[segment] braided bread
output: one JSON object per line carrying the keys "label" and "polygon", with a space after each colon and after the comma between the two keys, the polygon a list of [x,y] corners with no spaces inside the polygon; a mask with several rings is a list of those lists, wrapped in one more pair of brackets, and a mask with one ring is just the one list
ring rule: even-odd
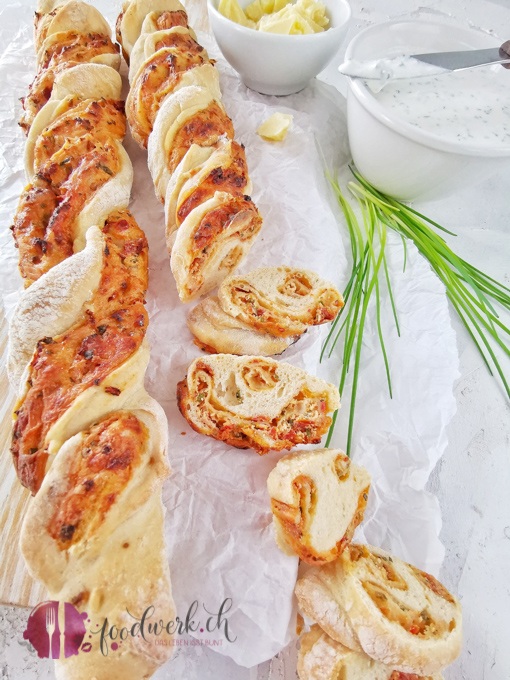
{"label": "braided bread", "polygon": [[130,91],[125,106],[132,135],[142,148],[148,148],[148,162],[157,195],[165,204],[166,235],[171,267],[181,301],[188,302],[210,291],[238,266],[249,250],[261,227],[262,220],[249,195],[251,188],[243,145],[234,141],[233,125],[222,104],[217,72],[203,47],[197,42],[195,34],[187,25],[187,15],[178,0],[127,0],[117,22],[117,34],[130,65]]}
{"label": "braided bread", "polygon": [[311,326],[322,324],[334,319],[343,305],[343,298],[333,285],[321,279],[313,272],[284,266],[259,268],[245,275],[231,275],[220,284],[217,297],[203,299],[188,315],[188,326],[196,339],[196,344],[208,351],[266,356],[281,353]]}
{"label": "braided bread", "polygon": [[337,561],[321,567],[312,567],[297,583],[295,591],[301,609],[316,622],[329,636],[352,650],[363,652],[373,659],[404,673],[430,675],[439,671],[454,660],[460,652],[462,633],[461,609],[458,601],[432,576],[380,550],[366,546],[351,544],[342,552]]}
{"label": "braided bread", "polygon": [[239,448],[252,448],[262,455],[272,450],[291,449],[294,445],[318,443],[331,424],[331,419],[328,414],[339,407],[338,391],[333,385],[308,374],[304,370],[285,363],[262,357],[242,357],[224,354],[219,354],[197,359],[191,363],[185,379],[177,384],[177,401],[181,413],[194,430]]}
{"label": "braided bread", "polygon": [[362,520],[368,497],[370,478],[365,469],[350,463],[348,457],[337,449],[317,449],[310,451],[293,452],[281,458],[268,477],[267,484],[270,497],[278,544],[287,552],[296,553],[303,561],[313,564],[321,564],[335,560],[352,538],[354,531]]}
{"label": "braided bread", "polygon": [[329,637],[318,625],[313,625],[310,631],[301,636],[298,657],[297,670],[300,680],[351,680],[442,680],[442,676],[438,673],[433,676],[425,677],[412,674],[402,673],[371,659],[367,655],[349,650],[343,645]]}
{"label": "braided bread", "polygon": [[[10,331],[9,376],[18,394],[11,451],[19,479],[34,495],[23,522],[20,544],[30,574],[44,583],[52,598],[72,603],[78,610],[87,612],[91,633],[99,631],[107,618],[109,626],[130,628],[151,604],[158,620],[171,621],[175,614],[163,536],[164,511],[161,490],[169,469],[166,461],[167,425],[164,410],[144,391],[143,380],[150,353],[145,336],[148,320],[144,297],[148,281],[148,249],[145,235],[127,210],[132,178],[132,165],[122,145],[126,127],[118,73],[107,64],[87,63],[53,69],[51,94],[32,120],[25,161],[29,182],[19,202],[12,229],[19,252],[19,267],[26,287],[14,313]],[[56,677],[77,679],[148,678],[171,654],[171,646],[157,646],[154,637],[142,641],[130,635],[116,651],[104,656],[97,643],[89,654],[82,653],[56,662]],[[61,6],[47,1],[38,7],[36,34],[44,49],[50,39],[56,54],[68,44],[69,33],[77,34],[85,45],[88,37],[105,24],[101,16],[86,5],[72,0]]]}
{"label": "braided bread", "polygon": [[28,95],[22,100],[24,111],[19,125],[28,133],[35,117],[50,97],[53,89],[55,77],[74,65],[86,63],[106,64],[117,70],[120,66],[120,57],[117,46],[111,40],[110,27],[102,16],[93,6],[79,0],[40,0],[36,14],[34,37],[37,52],[38,72],[29,89]]}

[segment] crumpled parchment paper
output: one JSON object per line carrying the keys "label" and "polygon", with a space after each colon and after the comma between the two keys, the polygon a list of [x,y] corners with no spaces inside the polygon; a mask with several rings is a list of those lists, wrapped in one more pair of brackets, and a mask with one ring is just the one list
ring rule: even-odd
{"label": "crumpled parchment paper", "polygon": [[[195,618],[203,622],[229,597],[232,606],[226,615],[231,643],[225,637],[224,629],[194,634],[197,639],[217,640],[214,650],[249,668],[277,654],[295,635],[295,609],[293,594],[298,560],[281,553],[274,541],[265,479],[281,454],[258,455],[252,451],[240,451],[193,432],[177,411],[175,387],[192,359],[200,354],[184,322],[189,307],[179,302],[164,243],[163,208],[155,199],[144,153],[128,138],[125,142],[135,170],[131,210],[147,234],[150,246],[150,285],[147,301],[151,321],[148,336],[153,351],[146,379],[147,390],[163,405],[169,420],[169,457],[174,473],[165,486],[166,531],[175,600],[182,618],[196,599],[199,608]],[[369,468],[373,481],[368,510],[359,538],[383,547],[435,573],[444,555],[438,537],[441,521],[437,500],[423,489],[446,444],[445,428],[455,409],[452,387],[457,374],[458,357],[444,290],[425,262],[409,247],[407,268],[403,274],[401,240],[391,238],[388,249],[397,308],[402,332],[397,338],[387,298],[383,297],[383,327],[391,368],[394,397],[390,400],[373,316],[366,327],[357,406],[353,459]],[[221,57],[211,37],[199,36],[211,56],[218,59],[225,106],[233,119],[238,140],[245,143],[254,197],[265,224],[241,271],[264,265],[288,264],[313,269],[342,288],[348,277],[348,236],[324,177],[324,162],[332,169],[340,168],[343,181],[349,179],[344,99],[335,91],[316,81],[302,92],[286,98],[264,97],[246,89]],[[19,103],[36,71],[31,37],[33,4],[26,2],[6,5],[0,12],[0,178],[1,184],[0,283],[6,314],[10,314],[23,286],[17,270],[17,254],[8,228],[25,182],[22,166],[24,139],[16,124],[21,110]],[[280,358],[337,383],[341,367],[338,352],[319,366],[320,349],[329,329],[322,327],[311,330]],[[283,143],[269,144],[255,134],[259,124],[277,110],[294,115],[291,132]],[[335,434],[334,445],[345,446],[348,405],[345,401]],[[95,4],[113,22],[117,8],[98,0]]]}

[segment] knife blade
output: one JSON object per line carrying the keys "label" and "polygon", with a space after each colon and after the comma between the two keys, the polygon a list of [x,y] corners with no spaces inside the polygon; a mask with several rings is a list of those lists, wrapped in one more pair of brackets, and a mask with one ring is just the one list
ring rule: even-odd
{"label": "knife blade", "polygon": [[495,63],[510,63],[510,55],[502,48],[493,48],[477,50],[469,50],[416,54],[411,55],[413,58],[425,63],[451,71],[459,71],[479,66],[489,65]]}
{"label": "knife blade", "polygon": [[342,74],[355,78],[361,78],[365,80],[377,80],[383,83],[390,80],[439,75],[453,71],[460,71],[480,66],[498,63],[510,70],[510,41],[506,41],[501,47],[478,50],[470,50],[427,53],[367,60],[349,59],[340,65],[338,69]]}
{"label": "knife blade", "polygon": [[65,659],[65,602],[59,601],[58,608],[58,617],[59,639],[59,659]]}

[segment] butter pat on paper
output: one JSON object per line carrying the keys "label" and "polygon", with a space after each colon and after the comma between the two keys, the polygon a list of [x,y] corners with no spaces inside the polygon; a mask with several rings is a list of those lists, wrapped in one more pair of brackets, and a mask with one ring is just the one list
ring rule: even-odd
{"label": "butter pat on paper", "polygon": [[292,123],[293,115],[276,112],[263,122],[257,129],[257,134],[263,139],[267,141],[283,141],[286,137]]}

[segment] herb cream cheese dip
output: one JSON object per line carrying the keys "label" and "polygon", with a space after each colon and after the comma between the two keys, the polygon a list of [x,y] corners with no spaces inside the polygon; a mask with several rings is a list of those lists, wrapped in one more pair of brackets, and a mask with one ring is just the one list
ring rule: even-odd
{"label": "herb cream cheese dip", "polygon": [[382,106],[401,120],[448,141],[465,143],[485,149],[494,149],[510,146],[510,71],[498,64],[457,72],[448,72],[439,76],[401,80],[387,80],[382,88],[372,94]]}

